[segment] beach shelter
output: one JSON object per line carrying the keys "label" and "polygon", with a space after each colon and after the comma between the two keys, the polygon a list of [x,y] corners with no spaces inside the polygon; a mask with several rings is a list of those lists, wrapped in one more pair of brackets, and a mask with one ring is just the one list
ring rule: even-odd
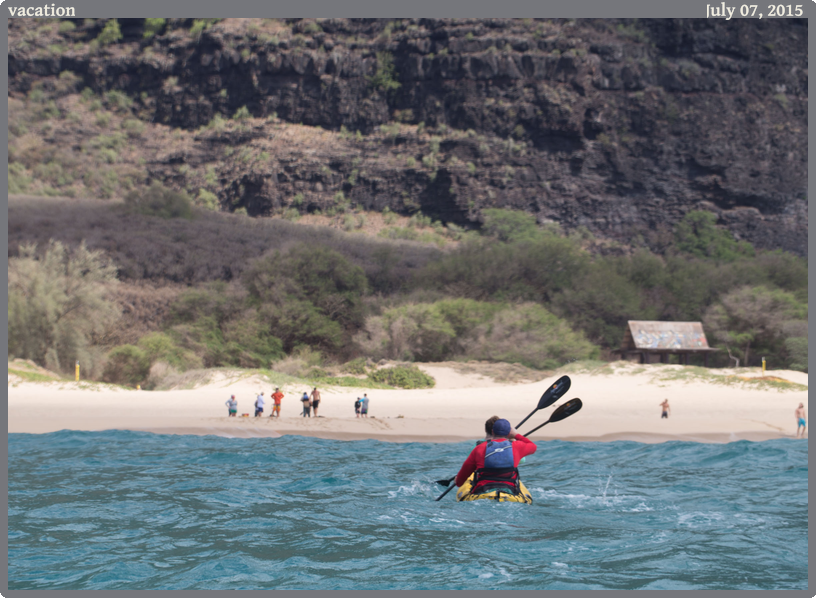
{"label": "beach shelter", "polygon": [[668,363],[670,354],[677,354],[680,363],[688,364],[688,354],[703,354],[706,368],[708,364],[708,353],[718,350],[709,347],[701,322],[628,321],[621,348],[621,359],[628,359],[630,355],[640,354],[640,363],[653,363],[653,355],[658,355],[660,363]]}

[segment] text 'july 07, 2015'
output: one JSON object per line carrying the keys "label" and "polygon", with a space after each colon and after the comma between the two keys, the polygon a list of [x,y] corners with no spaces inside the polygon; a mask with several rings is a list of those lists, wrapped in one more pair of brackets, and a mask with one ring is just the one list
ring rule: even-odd
{"label": "text 'july 07, 2015'", "polygon": [[726,20],[739,17],[744,18],[778,18],[803,17],[803,5],[777,5],[773,4],[765,6],[761,5],[751,5],[747,4],[727,6],[725,2],[717,4],[706,4],[706,18],[723,18]]}

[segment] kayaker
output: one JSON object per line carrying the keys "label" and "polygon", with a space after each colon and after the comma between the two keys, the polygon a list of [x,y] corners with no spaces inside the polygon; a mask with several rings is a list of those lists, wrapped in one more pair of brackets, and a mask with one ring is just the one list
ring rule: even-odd
{"label": "kayaker", "polygon": [[518,491],[518,465],[522,458],[536,452],[537,446],[516,431],[506,419],[494,419],[495,415],[485,423],[488,440],[476,446],[463,464],[455,480],[456,486],[462,486],[475,472],[473,494],[478,494],[482,491],[505,487],[515,493]]}

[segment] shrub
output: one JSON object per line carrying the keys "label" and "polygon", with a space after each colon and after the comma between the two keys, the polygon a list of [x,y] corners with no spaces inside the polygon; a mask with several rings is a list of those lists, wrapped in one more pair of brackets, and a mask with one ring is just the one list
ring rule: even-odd
{"label": "shrub", "polygon": [[515,210],[494,208],[482,210],[484,221],[481,231],[484,235],[494,237],[502,242],[521,241],[534,241],[539,233],[534,215]]}
{"label": "shrub", "polygon": [[600,349],[587,341],[583,333],[572,330],[566,321],[558,318],[542,306],[536,304],[528,303],[502,309],[489,321],[476,327],[475,334],[476,339],[468,348],[468,357],[503,362],[518,363],[536,369],[553,369],[573,360],[598,359]]}
{"label": "shrub", "polygon": [[367,361],[364,357],[360,357],[343,364],[342,369],[343,372],[354,375],[365,375],[367,372]]}
{"label": "shrub", "polygon": [[237,110],[233,116],[233,120],[243,121],[248,119],[252,116],[246,106],[243,106]]}
{"label": "shrub", "polygon": [[193,39],[197,41],[205,30],[209,28],[216,23],[223,19],[217,18],[211,18],[209,19],[195,19],[192,26],[190,30],[190,34]]}
{"label": "shrub", "polygon": [[96,340],[119,316],[119,310],[106,298],[107,288],[116,282],[116,268],[107,263],[101,252],[88,250],[83,241],[72,253],[60,242],[51,241],[40,256],[35,245],[19,246],[19,257],[9,258],[8,279],[8,351],[10,356],[33,360],[37,364],[59,371],[70,371],[78,358],[87,363]]}
{"label": "shrub", "polygon": [[705,211],[689,211],[677,225],[675,229],[676,245],[680,251],[702,258],[709,258],[719,261],[731,262],[742,256],[754,256],[754,249],[750,244],[744,241],[736,241],[729,231],[716,228],[716,215]]}
{"label": "shrub", "polygon": [[149,39],[156,35],[160,34],[164,27],[166,23],[166,19],[162,18],[145,18],[145,26],[143,34],[143,39]]}
{"label": "shrub", "polygon": [[433,388],[435,385],[435,379],[421,371],[417,366],[413,365],[407,366],[396,366],[388,368],[383,368],[369,374],[368,378],[375,382],[387,384],[390,386],[409,389],[424,388]]}
{"label": "shrub", "polygon": [[72,21],[68,20],[65,20],[60,22],[58,29],[59,34],[63,35],[67,35],[72,32],[76,29],[76,25]]}
{"label": "shrub", "polygon": [[8,193],[13,194],[19,194],[27,192],[32,182],[31,177],[27,175],[27,172],[23,164],[18,162],[8,163]]}
{"label": "shrub", "polygon": [[201,188],[196,199],[197,204],[209,210],[217,211],[219,208],[219,203],[217,195],[205,189]]}
{"label": "shrub", "polygon": [[165,218],[183,218],[188,219],[192,218],[191,202],[186,194],[166,188],[155,180],[148,188],[141,191],[134,191],[128,194],[125,199],[125,205],[130,209],[138,213]]}
{"label": "shrub", "polygon": [[102,376],[104,381],[134,386],[145,382],[150,372],[150,360],[141,348],[131,345],[122,345],[115,348],[108,353],[107,362]]}
{"label": "shrub", "polygon": [[371,356],[405,360],[436,361],[460,358],[518,362],[539,369],[555,367],[573,359],[583,359],[597,356],[598,350],[579,333],[574,332],[565,321],[558,318],[543,307],[533,304],[510,305],[464,299],[445,299],[430,303],[409,304],[385,310],[381,316],[372,316],[367,320],[365,333],[354,338]]}
{"label": "shrub", "polygon": [[396,71],[393,62],[393,58],[391,54],[387,52],[379,52],[376,54],[377,60],[377,67],[374,75],[368,78],[369,86],[374,89],[386,92],[393,92],[402,85],[396,79]]}
{"label": "shrub", "polygon": [[103,47],[112,43],[115,43],[123,38],[117,19],[109,19],[105,25],[102,31],[96,39],[97,44]]}

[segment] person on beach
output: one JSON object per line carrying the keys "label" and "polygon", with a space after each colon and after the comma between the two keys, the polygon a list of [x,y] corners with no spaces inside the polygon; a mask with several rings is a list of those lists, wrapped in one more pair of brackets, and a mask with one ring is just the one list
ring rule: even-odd
{"label": "person on beach", "polygon": [[228,408],[228,417],[236,417],[237,413],[237,401],[235,395],[231,395],[231,397],[225,404]]}
{"label": "person on beach", "polygon": [[303,410],[302,417],[311,417],[311,400],[306,392],[304,392],[301,398],[303,405]]}
{"label": "person on beach", "polygon": [[800,430],[802,439],[805,433],[806,427],[806,414],[805,409],[803,403],[800,403],[798,407],[795,412],[795,416],[797,420],[797,430],[796,437],[800,437]]}
{"label": "person on beach", "polygon": [[521,459],[536,452],[537,445],[515,431],[508,420],[494,416],[485,422],[486,441],[478,444],[471,452],[463,464],[455,479],[455,484],[460,487],[475,473],[474,483],[471,493],[476,494],[501,488],[506,488],[514,493],[519,493],[519,481],[518,466]]}
{"label": "person on beach", "polygon": [[280,390],[280,389],[276,387],[274,392],[271,397],[274,403],[272,408],[272,412],[269,417],[275,417],[280,418],[281,402],[284,395]]}
{"label": "person on beach", "polygon": [[360,406],[360,416],[368,419],[368,413],[369,399],[365,393],[360,401],[361,405]]}
{"label": "person on beach", "polygon": [[361,403],[361,399],[358,397],[355,402],[354,405],[355,413],[357,418],[361,417],[360,416]]}
{"label": "person on beach", "polygon": [[256,397],[255,406],[255,417],[261,417],[263,413],[264,409],[264,402],[263,391]]}
{"label": "person on beach", "polygon": [[668,418],[670,413],[670,408],[669,404],[668,399],[664,399],[664,400],[660,405],[662,410],[661,415],[661,419],[666,418]]}
{"label": "person on beach", "polygon": [[313,410],[315,417],[318,417],[318,407],[321,399],[321,395],[317,388],[315,387],[312,392],[310,396]]}

